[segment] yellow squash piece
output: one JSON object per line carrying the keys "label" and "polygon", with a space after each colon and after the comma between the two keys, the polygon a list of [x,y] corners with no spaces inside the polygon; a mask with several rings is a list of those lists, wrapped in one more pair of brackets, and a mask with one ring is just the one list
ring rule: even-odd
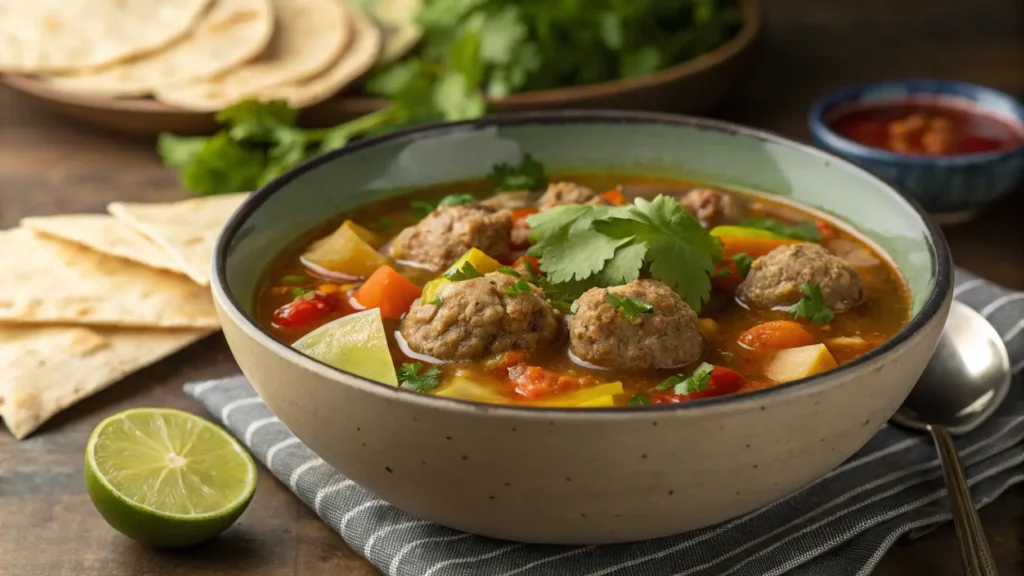
{"label": "yellow squash piece", "polygon": [[811,376],[837,367],[837,363],[824,344],[813,345],[781,350],[777,352],[765,370],[766,376],[779,383],[793,381]]}
{"label": "yellow squash piece", "polygon": [[599,385],[583,389],[557,395],[543,400],[537,404],[549,407],[583,407],[589,402],[597,401],[606,396],[610,397],[624,392],[621,382],[614,382]]}
{"label": "yellow squash piece", "polygon": [[354,277],[368,277],[380,267],[389,264],[388,258],[376,250],[363,236],[368,235],[371,240],[375,237],[373,233],[358,226],[350,221],[346,221],[331,235],[317,241],[303,254],[303,258],[313,264],[331,271]]}
{"label": "yellow squash piece", "polygon": [[457,376],[439,390],[435,395],[456,399],[486,403],[507,404],[511,403],[508,399],[482,384],[464,376]]}
{"label": "yellow squash piece", "polygon": [[380,247],[384,242],[377,234],[357,224],[351,220],[345,220],[341,226],[343,228],[347,228],[353,232],[368,244],[374,247],[375,249]]}
{"label": "yellow squash piece", "polygon": [[[503,265],[477,248],[471,248],[450,266],[445,273],[460,269],[468,262],[481,274],[486,274],[495,271]],[[428,303],[434,300],[451,281],[443,277],[443,275],[425,284],[422,294],[422,303]]]}
{"label": "yellow squash piece", "polygon": [[609,394],[583,403],[579,407],[583,408],[610,407],[614,407],[614,395]]}

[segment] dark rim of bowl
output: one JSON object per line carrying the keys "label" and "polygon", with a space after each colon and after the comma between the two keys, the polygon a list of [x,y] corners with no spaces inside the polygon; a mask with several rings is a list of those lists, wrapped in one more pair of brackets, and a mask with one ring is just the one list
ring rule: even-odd
{"label": "dark rim of bowl", "polygon": [[[358,141],[310,160],[290,170],[254,192],[231,217],[219,237],[214,252],[212,289],[219,292],[248,324],[248,328],[267,338],[274,350],[289,360],[313,362],[347,377],[389,392],[440,404],[452,403],[476,409],[503,410],[525,413],[549,413],[574,414],[599,412],[603,414],[631,414],[693,409],[735,402],[755,400],[801,387],[824,383],[837,372],[856,368],[887,354],[906,341],[932,319],[941,308],[948,292],[952,289],[952,260],[944,237],[939,227],[916,202],[901,195],[881,180],[854,164],[815,148],[767,132],[722,121],[663,113],[613,111],[609,110],[571,111],[503,113],[468,121],[412,127],[381,136]],[[491,404],[425,394],[375,381],[328,365],[299,352],[275,338],[246,313],[234,295],[227,290],[226,267],[228,248],[245,222],[265,201],[296,179],[326,163],[384,143],[404,140],[413,141],[434,135],[496,127],[536,124],[589,124],[650,124],[686,127],[745,136],[786,147],[842,165],[890,190],[895,200],[904,202],[920,216],[930,236],[930,255],[936,283],[920,311],[894,336],[869,352],[834,370],[806,378],[753,391],[674,404],[617,407],[613,411],[606,408],[568,408]]]}
{"label": "dark rim of bowl", "polygon": [[[1024,147],[1024,142],[1005,150],[940,156],[932,156],[901,154],[864,145],[837,133],[827,124],[825,116],[836,107],[857,101],[856,96],[861,92],[872,87],[908,85],[914,83],[955,86],[966,92],[983,93],[989,96],[1003,100],[1011,105],[1017,115],[1016,121],[1024,136],[1024,105],[1010,94],[985,86],[959,81],[919,78],[911,79],[871,82],[845,86],[827,94],[816,101],[809,110],[807,120],[811,131],[827,145],[852,156],[912,165],[958,165],[988,162],[1017,153]],[[963,100],[970,103],[976,108],[992,112],[987,108],[971,100],[965,94],[949,94],[921,91],[920,95],[931,95]]]}

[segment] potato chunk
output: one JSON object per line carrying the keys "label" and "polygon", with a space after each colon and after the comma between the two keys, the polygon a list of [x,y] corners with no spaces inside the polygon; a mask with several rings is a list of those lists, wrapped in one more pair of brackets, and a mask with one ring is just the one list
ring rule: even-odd
{"label": "potato chunk", "polygon": [[824,344],[814,344],[809,346],[780,350],[775,355],[767,367],[765,372],[768,377],[780,383],[792,381],[808,377],[834,368],[838,366],[832,355]]}

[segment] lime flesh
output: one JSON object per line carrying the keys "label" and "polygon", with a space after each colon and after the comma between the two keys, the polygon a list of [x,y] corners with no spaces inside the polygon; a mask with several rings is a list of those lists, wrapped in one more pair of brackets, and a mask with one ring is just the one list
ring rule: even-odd
{"label": "lime flesh", "polygon": [[130,537],[152,547],[169,548],[188,546],[212,538],[234,523],[250,502],[256,485],[256,468],[248,452],[224,430],[195,415],[172,409],[143,408],[124,411],[106,419],[97,426],[90,437],[85,456],[85,472],[88,491],[94,505],[111,526]]}
{"label": "lime flesh", "polygon": [[339,318],[320,327],[304,336],[293,344],[294,348],[313,358],[336,368],[376,381],[395,386],[398,382],[388,345],[379,309],[374,308]]}

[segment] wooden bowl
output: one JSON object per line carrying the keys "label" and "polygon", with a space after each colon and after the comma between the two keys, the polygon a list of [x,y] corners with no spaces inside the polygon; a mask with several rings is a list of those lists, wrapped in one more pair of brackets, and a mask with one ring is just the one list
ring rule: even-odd
{"label": "wooden bowl", "polygon": [[[503,99],[490,101],[492,109],[498,111],[519,111],[573,108],[580,109],[628,109],[699,114],[708,112],[726,98],[744,75],[752,58],[752,50],[761,28],[759,0],[740,0],[744,23],[736,36],[711,52],[646,76],[585,85],[517,93]],[[121,133],[142,136],[154,136],[164,131],[182,135],[210,134],[218,130],[213,114],[194,112],[169,106],[148,98],[103,98],[58,91],[31,77],[15,75],[2,75],[0,82],[58,112],[83,123]],[[340,94],[303,111],[302,124],[310,126],[331,126],[380,109],[386,102],[380,98],[351,94]]]}

